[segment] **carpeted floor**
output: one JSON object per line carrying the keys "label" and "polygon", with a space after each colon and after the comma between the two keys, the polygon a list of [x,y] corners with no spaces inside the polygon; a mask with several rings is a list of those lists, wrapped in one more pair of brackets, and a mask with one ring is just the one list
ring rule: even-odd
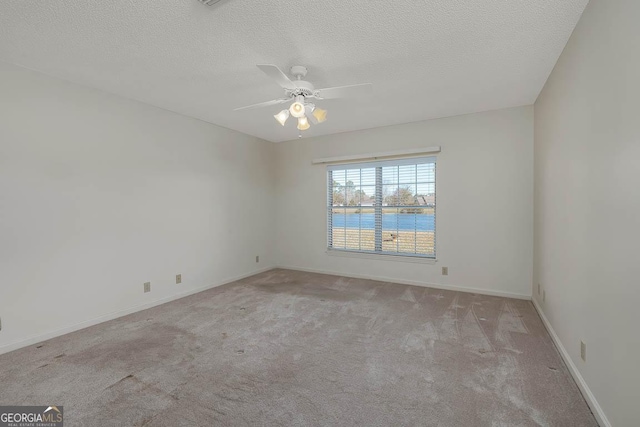
{"label": "carpeted floor", "polygon": [[0,404],[64,405],[65,425],[110,426],[316,425],[377,426],[597,426],[594,419],[531,303],[526,301],[284,270],[275,270],[0,356]]}

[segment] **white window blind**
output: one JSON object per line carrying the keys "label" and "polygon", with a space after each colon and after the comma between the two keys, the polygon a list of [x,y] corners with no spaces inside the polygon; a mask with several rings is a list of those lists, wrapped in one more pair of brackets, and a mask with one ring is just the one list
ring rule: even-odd
{"label": "white window blind", "polygon": [[436,157],[416,158],[327,166],[328,185],[327,202],[328,248],[334,250],[435,258],[435,218],[436,202],[435,183]]}

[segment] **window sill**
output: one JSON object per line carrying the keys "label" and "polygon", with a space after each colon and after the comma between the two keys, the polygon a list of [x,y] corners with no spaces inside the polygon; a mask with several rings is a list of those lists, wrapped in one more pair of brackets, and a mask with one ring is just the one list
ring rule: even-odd
{"label": "window sill", "polygon": [[333,256],[351,258],[360,258],[384,261],[390,261],[414,263],[429,264],[433,265],[437,263],[437,259],[413,256],[394,255],[357,252],[332,249],[326,249],[326,255]]}

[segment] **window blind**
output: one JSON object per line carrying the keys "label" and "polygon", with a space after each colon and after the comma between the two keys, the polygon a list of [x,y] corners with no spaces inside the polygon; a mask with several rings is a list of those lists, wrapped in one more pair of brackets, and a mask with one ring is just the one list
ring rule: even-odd
{"label": "window blind", "polygon": [[346,251],[435,258],[436,157],[417,158],[401,159],[327,166],[327,244],[329,249]]}

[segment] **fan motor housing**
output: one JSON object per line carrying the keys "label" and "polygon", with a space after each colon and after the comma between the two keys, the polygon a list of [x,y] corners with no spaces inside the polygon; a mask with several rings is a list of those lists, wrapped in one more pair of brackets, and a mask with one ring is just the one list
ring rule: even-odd
{"label": "fan motor housing", "polygon": [[296,80],[292,82],[296,85],[296,89],[286,89],[285,91],[288,96],[293,97],[300,95],[307,97],[314,96],[315,92],[314,86],[309,82],[301,80]]}

